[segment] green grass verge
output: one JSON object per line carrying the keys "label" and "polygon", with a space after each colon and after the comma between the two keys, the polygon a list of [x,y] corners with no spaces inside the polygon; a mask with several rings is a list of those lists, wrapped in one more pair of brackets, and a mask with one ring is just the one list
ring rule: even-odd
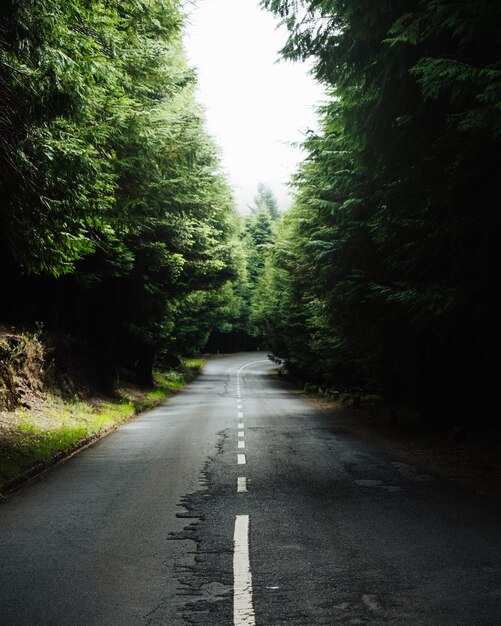
{"label": "green grass verge", "polygon": [[129,420],[135,415],[151,408],[161,402],[193,380],[206,363],[204,359],[186,359],[181,369],[164,372],[154,372],[155,386],[147,390],[130,387],[119,389],[118,399],[101,399],[97,402],[90,403],[78,399],[66,400],[53,393],[47,393],[41,406],[34,410],[21,409],[15,412],[12,419],[0,429],[0,486],[20,476],[37,465],[48,461],[58,454],[66,454],[77,448],[81,442],[115,428]]}

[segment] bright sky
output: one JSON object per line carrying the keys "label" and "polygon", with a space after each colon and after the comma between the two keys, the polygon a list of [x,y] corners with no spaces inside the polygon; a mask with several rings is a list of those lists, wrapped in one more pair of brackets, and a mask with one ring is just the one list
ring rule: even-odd
{"label": "bright sky", "polygon": [[278,22],[272,14],[259,8],[257,0],[199,0],[192,6],[188,3],[189,20],[186,31],[185,43],[190,64],[198,68],[199,88],[199,100],[206,110],[207,128],[222,150],[222,159],[234,191],[239,211],[246,212],[256,193],[258,184],[261,180],[274,191],[281,209],[289,208],[291,201],[286,185],[302,156],[302,151],[287,144],[301,141],[307,128],[317,128],[315,108],[323,99],[323,91],[308,74],[308,69],[303,63],[276,62],[287,35],[284,28],[277,29]]}

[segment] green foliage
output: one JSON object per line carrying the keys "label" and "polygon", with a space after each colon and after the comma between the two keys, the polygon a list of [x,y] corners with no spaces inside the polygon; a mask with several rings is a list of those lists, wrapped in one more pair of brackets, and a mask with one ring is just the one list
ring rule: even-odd
{"label": "green foliage", "polygon": [[[60,0],[19,0],[0,9],[0,78],[6,87],[0,96],[0,189],[4,200],[0,207],[0,271],[8,280],[10,304],[0,307],[0,316],[13,322],[42,320],[48,329],[69,332],[93,347],[105,381],[112,383],[114,362],[135,369],[139,380],[149,382],[156,352],[191,353],[201,348],[212,326],[222,325],[233,288],[242,268],[237,221],[229,188],[220,170],[217,150],[205,131],[202,111],[195,101],[195,74],[186,64],[181,40],[182,16],[178,0],[121,0],[120,4],[99,0],[75,0],[63,4]],[[28,289],[41,296],[27,303],[24,293]],[[76,301],[78,310],[67,305]]]}
{"label": "green foliage", "polygon": [[[120,76],[113,65],[104,35],[118,26],[118,16],[102,3],[63,3],[52,0],[42,2],[22,1],[5,8],[1,27],[4,43],[0,52],[0,71],[6,88],[0,106],[3,131],[0,151],[3,173],[1,184],[5,201],[2,206],[3,238],[23,268],[30,272],[47,272],[56,276],[72,271],[76,261],[94,250],[97,236],[104,234],[110,226],[109,215],[114,203],[115,179],[112,166],[110,139],[121,89]],[[112,107],[112,94],[117,101]]]}
{"label": "green foliage", "polygon": [[254,206],[250,206],[252,214],[258,213],[261,209],[265,209],[269,214],[272,220],[276,220],[281,216],[278,207],[278,203],[272,191],[268,186],[261,182],[258,186],[258,190],[254,200]]}
{"label": "green foliage", "polygon": [[470,403],[455,407],[458,422],[469,413],[482,414],[495,363],[499,333],[494,299],[499,287],[499,213],[494,208],[499,202],[499,178],[494,164],[499,160],[500,99],[499,8],[492,0],[461,4],[444,0],[414,0],[410,3],[327,0],[296,2],[265,0],[262,4],[280,15],[291,32],[282,54],[291,59],[313,59],[315,76],[331,90],[332,99],[321,111],[322,133],[306,138],[307,158],[296,176],[297,197],[286,230],[272,252],[273,262],[260,288],[273,296],[267,310],[258,312],[264,329],[272,318],[281,320],[269,328],[275,352],[302,370],[346,384],[383,384],[388,399],[439,408],[473,382],[475,392]]}
{"label": "green foliage", "polygon": [[264,295],[264,287],[258,287],[262,276],[267,273],[265,268],[271,247],[275,239],[277,228],[280,222],[280,217],[277,201],[272,192],[266,185],[260,182],[255,199],[255,206],[251,208],[251,213],[245,220],[243,231],[243,241],[246,259],[245,275],[241,281],[242,312],[241,325],[252,337],[262,335],[256,324]]}

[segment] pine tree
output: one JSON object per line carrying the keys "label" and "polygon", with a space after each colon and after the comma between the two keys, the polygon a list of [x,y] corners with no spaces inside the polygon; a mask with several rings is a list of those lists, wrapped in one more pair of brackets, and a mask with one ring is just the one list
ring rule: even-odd
{"label": "pine tree", "polygon": [[178,1],[123,0],[119,5],[102,0],[76,0],[67,4],[56,0],[21,0],[17,3],[4,3],[0,10],[0,75],[7,88],[0,93],[0,187],[4,201],[0,205],[0,274],[4,288],[0,306],[0,319],[13,323],[42,322],[47,330],[70,334],[95,360],[94,372],[101,383],[111,386],[117,364],[134,371],[139,382],[149,383],[156,354],[191,352],[200,348],[213,326],[222,324],[230,307],[242,263],[236,214],[228,184],[222,175],[215,146],[205,132],[202,111],[195,101],[195,74],[186,64],[181,40],[183,16]]}
{"label": "pine tree", "polygon": [[[309,369],[313,347],[329,376],[343,359],[350,370],[345,376],[380,382],[391,402],[405,401],[419,405],[423,414],[451,414],[458,421],[485,414],[499,337],[495,299],[499,284],[499,252],[500,220],[495,209],[499,183],[494,164],[499,160],[499,43],[500,12],[492,0],[472,4],[414,0],[403,8],[400,2],[286,2],[271,0],[262,3],[282,16],[291,33],[283,52],[287,58],[313,60],[315,76],[331,89],[332,99],[322,113],[323,132],[306,140],[308,156],[297,177],[298,192],[293,215],[300,227],[291,231],[290,245],[297,249],[303,274],[296,278],[297,264],[287,267],[293,286],[304,284],[309,307],[305,322],[302,368]],[[476,391],[467,403],[454,401],[472,380]]]}
{"label": "pine tree", "polygon": [[254,205],[250,207],[253,214],[258,213],[263,207],[268,211],[271,218],[274,221],[279,220],[280,214],[278,207],[278,203],[271,189],[262,182],[258,186],[258,190],[254,200]]}

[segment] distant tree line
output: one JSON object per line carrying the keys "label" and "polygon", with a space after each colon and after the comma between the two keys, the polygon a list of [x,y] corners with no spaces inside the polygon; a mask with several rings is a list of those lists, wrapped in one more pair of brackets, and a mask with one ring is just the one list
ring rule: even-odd
{"label": "distant tree line", "polygon": [[269,186],[262,182],[258,186],[256,195],[247,215],[240,216],[240,239],[244,255],[244,261],[235,290],[238,306],[233,309],[235,315],[213,331],[206,347],[211,351],[233,352],[235,351],[264,349],[264,336],[258,322],[260,315],[262,294],[258,286],[265,267],[265,262],[274,241],[281,216],[275,196]]}
{"label": "distant tree line", "polygon": [[202,112],[194,100],[195,74],[186,64],[181,39],[183,16],[177,0],[15,0],[0,4],[0,322],[28,327],[40,322],[45,330],[71,338],[74,352],[83,351],[91,361],[91,370],[102,385],[111,386],[118,367],[134,372],[138,382],[150,383],[154,361],[202,350],[211,331],[239,319],[242,300],[235,289],[245,272],[246,261],[230,190],[220,170],[217,150],[205,131]]}
{"label": "distant tree line", "polygon": [[500,151],[501,119],[500,4],[494,1],[454,2],[447,0],[372,1],[317,0],[313,1],[264,0],[262,4],[282,17],[291,34],[282,54],[289,59],[313,59],[315,76],[330,90],[330,97],[321,110],[321,132],[309,134],[304,144],[308,155],[295,178],[296,204],[282,223],[257,287],[263,297],[254,318],[273,353],[285,358],[290,368],[309,378],[336,384],[382,387],[387,401],[417,406],[423,419],[490,426],[498,422],[497,392],[500,345]]}

